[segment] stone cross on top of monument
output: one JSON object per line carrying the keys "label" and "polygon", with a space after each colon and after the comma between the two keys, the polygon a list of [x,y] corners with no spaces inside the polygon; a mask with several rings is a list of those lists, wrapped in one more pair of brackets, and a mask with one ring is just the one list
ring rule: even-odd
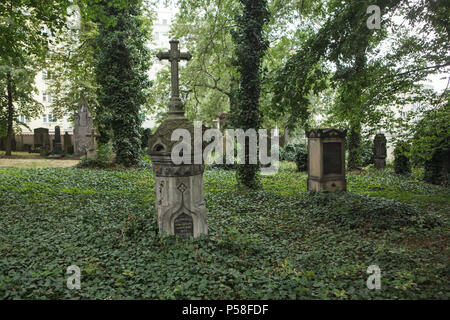
{"label": "stone cross on top of monument", "polygon": [[158,52],[157,56],[159,60],[169,60],[171,63],[171,90],[172,94],[170,103],[169,104],[169,114],[179,114],[184,115],[184,109],[179,94],[179,83],[178,64],[181,60],[185,60],[189,61],[193,56],[188,52],[181,52],[178,48],[179,41],[173,38],[170,42],[170,50],[166,52]]}

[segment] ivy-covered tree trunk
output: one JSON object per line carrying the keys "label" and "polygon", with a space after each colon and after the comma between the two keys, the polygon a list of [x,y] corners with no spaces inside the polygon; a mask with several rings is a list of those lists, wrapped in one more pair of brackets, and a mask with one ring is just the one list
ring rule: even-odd
{"label": "ivy-covered tree trunk", "polygon": [[13,125],[14,115],[13,96],[12,98],[13,92],[13,86],[11,73],[10,70],[7,74],[7,101],[8,99],[7,108],[7,128],[6,147],[5,145],[6,152],[5,156],[11,156],[12,146],[12,140],[14,137]]}
{"label": "ivy-covered tree trunk", "polygon": [[126,6],[116,7],[103,4],[103,10],[107,18],[100,23],[97,44],[97,54],[96,77],[99,85],[98,100],[100,105],[99,128],[102,143],[107,141],[109,123],[113,133],[112,141],[116,157],[115,162],[128,167],[136,165],[140,161],[141,141],[141,129],[140,109],[145,101],[144,89],[150,85],[147,74],[150,58],[149,51],[145,44],[147,39],[146,32],[143,27],[141,1],[135,0],[128,2]]}
{"label": "ivy-covered tree trunk", "polygon": [[[259,103],[261,79],[261,61],[268,46],[263,34],[263,26],[268,22],[269,16],[267,8],[267,0],[239,0],[243,6],[243,12],[237,16],[237,30],[234,32],[233,37],[235,44],[235,58],[240,76],[236,99],[236,107],[231,110],[234,114],[232,116],[236,127],[243,130],[252,129],[259,130],[262,119],[262,114],[259,108]],[[249,142],[246,138],[245,149],[245,164],[238,166],[237,175],[239,182],[248,187],[253,188],[257,186],[257,176],[260,167],[259,164],[249,164]]]}

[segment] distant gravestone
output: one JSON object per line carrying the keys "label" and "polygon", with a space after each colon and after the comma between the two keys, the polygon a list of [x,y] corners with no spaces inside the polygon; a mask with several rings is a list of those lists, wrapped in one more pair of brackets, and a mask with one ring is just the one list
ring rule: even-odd
{"label": "distant gravestone", "polygon": [[63,150],[62,149],[61,136],[60,132],[60,128],[61,127],[57,126],[55,128],[55,136],[53,146],[53,150],[51,151],[55,154],[61,154]]}
{"label": "distant gravestone", "polygon": [[63,139],[64,151],[66,154],[73,153],[73,147],[71,135],[70,136],[68,132],[65,132]]}
{"label": "distant gravestone", "polygon": [[79,108],[77,113],[75,114],[74,123],[74,157],[80,157],[85,154],[90,148],[94,148],[90,144],[90,138],[89,136],[93,127],[93,121],[89,111],[87,102],[83,98],[79,104]]}
{"label": "distant gravestone", "polygon": [[385,135],[383,134],[377,134],[374,139],[373,154],[374,152],[374,162],[375,168],[380,169],[382,169],[386,167],[386,155],[387,157],[386,146],[387,141]]}
{"label": "distant gravestone", "polygon": [[50,141],[49,130],[46,128],[37,128],[35,129],[34,130],[34,147],[35,151],[38,147],[39,148],[41,157],[42,156],[46,156],[47,154],[50,150]]}

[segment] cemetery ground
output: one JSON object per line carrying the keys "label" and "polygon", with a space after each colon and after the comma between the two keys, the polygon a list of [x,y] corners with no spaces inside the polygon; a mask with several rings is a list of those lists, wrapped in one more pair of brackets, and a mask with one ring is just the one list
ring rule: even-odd
{"label": "cemetery ground", "polygon": [[[262,188],[258,191],[246,191],[237,187],[234,171],[211,169],[205,170],[205,191],[209,234],[193,240],[185,240],[158,234],[155,218],[154,176],[151,170],[100,170],[69,168],[50,168],[40,169],[0,167],[0,299],[403,299],[448,299],[450,290],[449,273],[449,234],[450,192],[448,188],[426,184],[420,180],[422,172],[416,171],[409,177],[395,175],[391,169],[366,171],[347,175],[348,193],[306,193],[306,174],[296,172],[294,164],[284,163],[277,175],[262,177]],[[81,268],[81,290],[69,290],[66,286],[67,279],[66,270],[72,264]],[[366,283],[369,265],[378,265],[381,270],[381,290],[368,290]]]}
{"label": "cemetery ground", "polygon": [[80,160],[66,159],[48,159],[45,157],[43,157],[36,153],[20,152],[13,152],[12,156],[8,157],[4,157],[4,152],[0,152],[0,167],[9,167],[36,168],[71,167],[77,164]]}

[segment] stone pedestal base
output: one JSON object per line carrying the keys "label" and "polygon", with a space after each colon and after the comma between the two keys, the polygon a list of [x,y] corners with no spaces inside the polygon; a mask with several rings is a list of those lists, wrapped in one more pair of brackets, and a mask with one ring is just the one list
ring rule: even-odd
{"label": "stone pedestal base", "polygon": [[384,158],[375,158],[374,161],[374,165],[376,169],[384,169],[386,166],[386,159]]}
{"label": "stone pedestal base", "polygon": [[94,149],[90,149],[86,151],[88,152],[87,153],[86,155],[88,159],[89,159],[93,158],[96,154],[96,150]]}
{"label": "stone pedestal base", "polygon": [[336,192],[339,191],[346,191],[346,179],[341,177],[332,178],[328,179],[318,179],[311,177],[309,177],[307,181],[307,190],[312,191],[317,191],[315,192],[324,191]]}
{"label": "stone pedestal base", "polygon": [[62,144],[60,143],[55,142],[53,148],[52,152],[56,154],[59,154],[63,152],[62,148]]}
{"label": "stone pedestal base", "polygon": [[207,224],[206,220],[207,210],[204,200],[203,179],[204,165],[159,165],[153,162],[153,167],[155,175],[157,218],[159,230],[168,234],[186,238],[192,237],[196,238],[202,234],[207,234]]}

